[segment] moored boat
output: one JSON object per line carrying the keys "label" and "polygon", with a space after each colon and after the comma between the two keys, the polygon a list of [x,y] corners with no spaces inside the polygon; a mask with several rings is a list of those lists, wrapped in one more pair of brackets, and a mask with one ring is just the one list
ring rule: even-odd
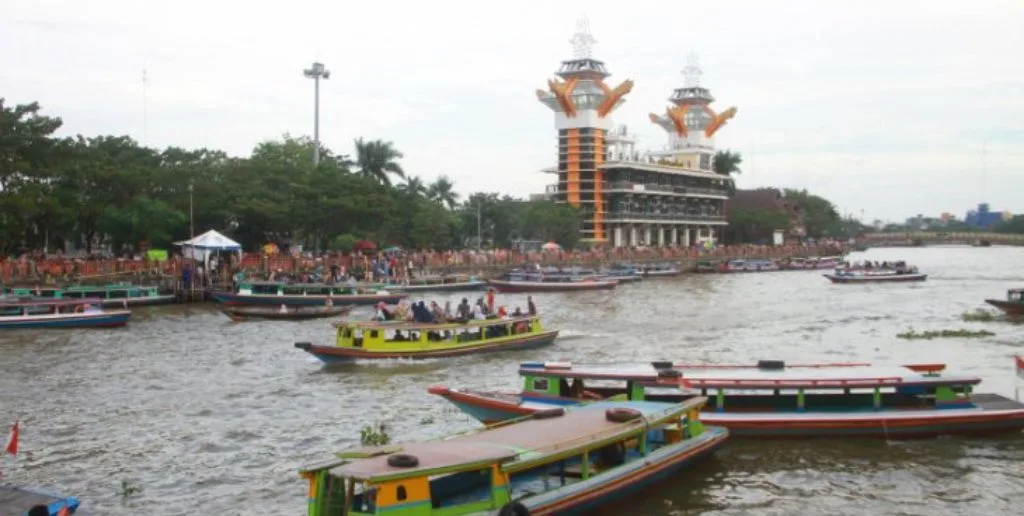
{"label": "moored boat", "polygon": [[485,280],[473,276],[465,275],[441,275],[437,276],[426,276],[412,279],[405,283],[385,284],[384,288],[399,292],[422,292],[431,291],[442,292],[465,291],[482,290],[487,284]]}
{"label": "moored boat", "polygon": [[552,344],[558,335],[558,330],[544,330],[538,317],[515,317],[503,319],[499,318],[446,323],[390,322],[352,322],[336,323],[338,330],[335,346],[316,345],[308,342],[298,342],[294,344],[296,348],[306,351],[326,363],[344,362],[358,359],[435,358],[504,350],[532,348]]}
{"label": "moored boat", "polygon": [[840,266],[843,262],[842,257],[834,256],[832,257],[794,257],[787,260],[781,265],[782,269],[787,270],[811,270],[834,269]]}
{"label": "moored boat", "polygon": [[337,317],[348,314],[355,306],[296,306],[290,307],[283,305],[279,308],[259,306],[225,306],[221,311],[234,321],[243,321],[253,319],[287,320],[304,320]]}
{"label": "moored boat", "polygon": [[55,328],[117,327],[126,325],[132,312],[125,310],[105,310],[101,308],[101,300],[95,299],[61,300],[31,299],[29,300],[14,300],[0,301],[0,329]]}
{"label": "moored boat", "polygon": [[851,270],[845,269],[836,269],[832,274],[822,274],[833,283],[873,283],[896,282],[926,281],[928,275],[924,273],[920,273],[916,267],[912,267],[904,269]]}
{"label": "moored boat", "polygon": [[1024,315],[1024,289],[1010,289],[1007,293],[1007,297],[1005,300],[991,299],[986,299],[985,302],[999,309],[1008,315]]}
{"label": "moored boat", "polygon": [[15,297],[30,297],[50,299],[82,299],[87,298],[100,300],[102,306],[107,307],[167,304],[174,301],[174,296],[169,294],[161,294],[157,286],[135,285],[128,283],[119,283],[115,284],[93,286],[81,285],[62,287],[43,286],[31,287],[11,287],[4,291]]}
{"label": "moored boat", "polygon": [[407,297],[407,294],[375,289],[368,289],[344,285],[312,284],[294,284],[275,282],[242,282],[232,292],[218,291],[209,292],[214,300],[230,306],[249,305],[325,306],[329,297],[331,304],[338,306],[351,305],[372,305],[381,302],[393,304]]}
{"label": "moored boat", "polygon": [[523,515],[590,514],[610,500],[633,493],[713,454],[728,438],[727,430],[702,424],[699,410],[706,400],[699,397],[684,404],[641,402],[602,402],[568,411],[554,410],[511,425],[482,429],[441,440],[354,450],[337,454],[338,458],[303,468],[299,474],[309,482],[307,514],[311,516],[331,516],[385,514],[398,516],[427,515],[457,516],[474,514]]}
{"label": "moored boat", "polygon": [[750,260],[736,259],[723,262],[718,266],[717,272],[724,273],[747,272],[762,272],[777,271],[781,269],[775,261],[762,259],[758,260]]}
{"label": "moored boat", "polygon": [[541,292],[599,290],[606,290],[613,289],[618,285],[618,281],[612,278],[590,277],[581,277],[570,279],[560,279],[556,281],[543,280],[539,281],[516,281],[493,279],[488,279],[488,284],[503,293]]}
{"label": "moored boat", "polygon": [[[519,370],[525,386],[519,393],[460,389],[435,386],[428,391],[443,397],[479,421],[490,424],[557,407],[576,405],[613,396],[626,396],[631,400],[678,402],[701,396],[713,397],[702,419],[707,423],[727,427],[734,436],[763,438],[778,437],[880,437],[889,439],[923,437],[950,434],[965,435],[1020,432],[1024,427],[1024,404],[996,394],[979,394],[972,391],[982,380],[976,376],[946,372],[944,363],[881,367],[861,363],[789,365],[776,361],[762,361],[756,366],[655,363],[631,366],[611,365],[576,365],[564,363],[524,363]],[[1024,361],[1016,359],[1019,374]]]}
{"label": "moored boat", "polygon": [[643,280],[643,276],[641,270],[634,266],[626,264],[614,264],[609,267],[601,271],[598,276],[602,278],[612,279],[620,283],[634,282]]}
{"label": "moored boat", "polygon": [[663,277],[676,276],[680,274],[680,270],[677,264],[665,262],[667,263],[658,263],[644,264],[640,269],[643,277]]}

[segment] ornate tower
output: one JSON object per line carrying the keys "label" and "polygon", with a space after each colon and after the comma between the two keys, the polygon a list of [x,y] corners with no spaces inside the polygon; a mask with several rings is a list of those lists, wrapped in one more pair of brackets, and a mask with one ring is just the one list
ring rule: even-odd
{"label": "ornate tower", "polygon": [[585,17],[577,22],[577,32],[570,41],[573,46],[573,59],[564,61],[556,74],[560,79],[548,79],[548,90],[537,90],[538,99],[555,112],[555,125],[558,131],[558,180],[555,200],[583,208],[584,214],[582,240],[594,242],[607,242],[604,220],[606,209],[602,188],[604,178],[600,166],[605,160],[607,133],[615,127],[608,115],[624,101],[624,96],[631,91],[634,82],[626,80],[614,88],[607,86],[604,81],[609,75],[603,62],[592,57],[592,47],[596,41],[590,33],[589,22]]}
{"label": "ornate tower", "polygon": [[714,135],[727,121],[735,116],[737,108],[733,106],[718,114],[708,106],[714,99],[708,89],[700,86],[700,77],[703,73],[696,54],[692,53],[688,56],[687,65],[683,70],[684,86],[674,90],[669,100],[673,104],[667,108],[664,117],[651,112],[649,120],[665,129],[669,135],[669,151],[657,153],[678,165],[705,171],[711,171],[714,151]]}

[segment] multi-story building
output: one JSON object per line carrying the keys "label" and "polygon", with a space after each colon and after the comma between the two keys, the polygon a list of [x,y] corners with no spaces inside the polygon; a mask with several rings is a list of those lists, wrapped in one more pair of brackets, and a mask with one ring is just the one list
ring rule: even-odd
{"label": "multi-story building", "polygon": [[549,91],[538,90],[538,99],[555,112],[555,124],[559,134],[558,167],[545,171],[558,175],[558,182],[547,187],[549,197],[581,208],[583,212],[582,240],[595,244],[610,244],[616,247],[646,245],[688,245],[717,238],[716,231],[726,224],[724,203],[727,198],[727,178],[713,172],[713,134],[736,112],[735,107],[718,115],[707,106],[713,99],[708,91],[697,83],[701,71],[694,60],[686,69],[687,85],[673,93],[666,118],[651,114],[651,119],[669,131],[669,145],[663,150],[640,153],[635,148],[635,140],[624,126],[616,129],[609,116],[633,86],[629,79],[613,89],[603,82],[609,75],[603,63],[591,56],[594,40],[584,22],[573,38],[574,58],[563,62],[557,74],[562,80],[548,80]]}

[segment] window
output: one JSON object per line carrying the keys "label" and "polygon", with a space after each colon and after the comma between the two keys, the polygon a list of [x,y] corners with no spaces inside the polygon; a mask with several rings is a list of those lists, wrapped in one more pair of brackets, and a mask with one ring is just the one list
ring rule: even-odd
{"label": "window", "polygon": [[549,387],[548,381],[547,379],[535,378],[533,381],[533,390],[538,391],[547,391]]}
{"label": "window", "polygon": [[379,333],[378,330],[372,330],[370,333],[369,337],[372,339],[374,339],[378,338]]}
{"label": "window", "polygon": [[396,493],[396,497],[397,501],[403,501],[407,499],[407,491],[404,485],[398,485]]}

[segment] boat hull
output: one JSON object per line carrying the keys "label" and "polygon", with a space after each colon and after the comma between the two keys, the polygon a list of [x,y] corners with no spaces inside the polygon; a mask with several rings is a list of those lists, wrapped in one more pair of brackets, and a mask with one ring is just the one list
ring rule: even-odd
{"label": "boat hull", "polygon": [[277,309],[269,307],[265,308],[261,307],[246,307],[226,307],[220,311],[233,320],[240,321],[252,319],[283,320],[306,320],[324,318],[338,317],[349,313],[354,307],[350,306],[342,307],[319,307],[293,312],[281,313]]}
{"label": "boat hull", "polygon": [[[979,407],[964,408],[890,410],[874,412],[816,413],[812,412],[740,412],[736,413],[718,412],[711,408],[706,409],[701,418],[706,424],[727,427],[733,437],[768,438],[869,437],[892,439],[928,438],[943,435],[983,435],[1024,431],[1024,405],[998,395],[977,394]],[[464,412],[485,424],[492,424],[528,415],[540,410],[576,405],[578,401],[566,398],[537,400],[529,399],[520,404],[505,393],[505,399],[433,386],[429,392],[443,397]]]}
{"label": "boat hull", "polygon": [[985,302],[999,309],[1008,315],[1024,315],[1024,303],[1010,302],[1010,301],[991,299],[986,299]]}
{"label": "boat hull", "polygon": [[707,426],[701,435],[651,452],[642,460],[634,460],[599,475],[541,494],[519,500],[533,515],[592,514],[602,506],[621,498],[634,494],[654,484],[672,477],[681,470],[713,455],[727,440],[729,433],[725,428]]}
{"label": "boat hull", "polygon": [[488,280],[489,285],[496,288],[499,292],[508,293],[535,292],[564,292],[594,290],[607,290],[614,289],[619,283],[614,280],[601,280],[566,282],[547,282]]}
{"label": "boat hull", "polygon": [[61,510],[67,508],[67,513],[74,514],[79,507],[80,501],[74,497],[66,497],[53,493],[4,483],[0,483],[0,510],[4,514],[22,514],[27,514],[32,507],[42,504],[48,508],[48,514],[55,516],[59,514]]}
{"label": "boat hull", "polygon": [[416,351],[387,352],[381,351],[369,351],[357,348],[330,346],[324,346],[301,342],[295,343],[295,347],[311,354],[326,364],[348,362],[356,360],[373,359],[416,359],[441,358],[496,351],[536,348],[552,344],[557,337],[559,332],[555,330],[542,332],[538,334],[486,342],[468,343],[462,346],[454,346],[447,348]]}
{"label": "boat hull", "polygon": [[159,296],[128,298],[112,299],[103,299],[102,303],[102,307],[144,306],[168,304],[175,302],[175,296],[171,295],[161,295]]}
{"label": "boat hull", "polygon": [[24,329],[47,328],[98,328],[121,327],[127,324],[131,314],[128,310],[95,314],[63,314],[59,316],[49,315],[33,315],[18,317],[0,318],[0,329]]}
{"label": "boat hull", "polygon": [[646,271],[642,273],[643,277],[668,277],[677,276],[682,272],[677,269],[672,269],[670,270],[664,270]]}
{"label": "boat hull", "polygon": [[834,283],[880,283],[903,282],[926,281],[928,274],[916,273],[914,274],[899,274],[871,276],[843,276],[832,274],[826,274],[822,275]]}
{"label": "boat hull", "polygon": [[[213,299],[228,306],[267,305],[279,306],[283,304],[287,306],[325,306],[327,297],[322,295],[316,296],[286,295],[281,296],[275,295],[243,295],[226,292],[210,292]],[[387,304],[395,304],[408,296],[404,293],[387,294],[363,294],[330,296],[334,305],[373,305],[379,302],[383,302]]]}

